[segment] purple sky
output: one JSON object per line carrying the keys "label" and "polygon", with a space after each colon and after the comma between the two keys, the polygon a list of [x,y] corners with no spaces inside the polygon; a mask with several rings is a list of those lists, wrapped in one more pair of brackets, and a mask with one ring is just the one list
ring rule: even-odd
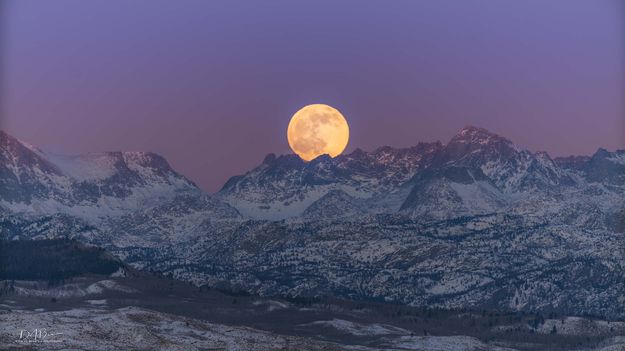
{"label": "purple sky", "polygon": [[600,146],[610,149],[625,148],[625,49],[625,11],[622,0],[503,1],[242,1],[55,1],[5,0],[2,40],[2,128],[20,138],[50,150],[71,153],[112,150],[150,150],[164,155],[175,168],[209,191],[215,191],[232,175],[242,173],[260,163],[267,152],[287,153],[286,128],[292,114],[307,103],[327,103],[341,110],[350,124],[351,137],[347,152],[359,147],[369,151],[383,145],[409,146],[421,141],[446,140],[467,123],[484,127],[507,137],[526,149],[548,151],[551,155],[591,154]]}

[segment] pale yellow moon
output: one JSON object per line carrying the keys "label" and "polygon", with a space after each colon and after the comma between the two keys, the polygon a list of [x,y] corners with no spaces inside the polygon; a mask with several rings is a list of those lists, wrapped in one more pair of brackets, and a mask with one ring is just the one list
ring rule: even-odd
{"label": "pale yellow moon", "polygon": [[326,154],[335,157],[341,154],[347,145],[349,138],[349,128],[346,120],[342,114],[336,109],[330,106],[323,104],[312,104],[304,107],[295,113],[291,119],[287,129],[287,137],[289,145],[294,152],[306,161],[310,161],[321,155]]}

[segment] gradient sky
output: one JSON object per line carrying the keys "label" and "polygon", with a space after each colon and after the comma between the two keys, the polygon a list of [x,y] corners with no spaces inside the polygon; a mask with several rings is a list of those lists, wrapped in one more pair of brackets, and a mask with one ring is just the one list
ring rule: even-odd
{"label": "gradient sky", "polygon": [[150,150],[164,155],[176,169],[210,192],[217,190],[230,176],[245,172],[261,162],[266,153],[290,153],[285,132],[291,115],[305,104],[325,103],[340,109],[350,124],[351,137],[347,152],[359,147],[369,151],[383,145],[409,146],[421,141],[447,140],[461,127],[470,124],[488,128],[531,150],[547,150],[551,155],[592,154],[599,146],[610,149],[625,148],[625,48],[625,9],[621,0],[481,1],[212,1],[56,1],[4,0],[2,36],[2,116],[0,127],[19,138],[56,152],[77,153],[113,150]]}

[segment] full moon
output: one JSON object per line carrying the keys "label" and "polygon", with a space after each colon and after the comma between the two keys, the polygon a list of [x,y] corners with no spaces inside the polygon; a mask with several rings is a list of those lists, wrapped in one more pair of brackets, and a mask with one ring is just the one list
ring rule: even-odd
{"label": "full moon", "polygon": [[287,137],[289,145],[293,151],[301,158],[306,161],[310,161],[323,154],[327,154],[334,158],[342,153],[347,145],[349,138],[349,128],[346,120],[338,110],[330,106],[323,104],[312,104],[302,108],[293,115],[288,126],[287,133]]}

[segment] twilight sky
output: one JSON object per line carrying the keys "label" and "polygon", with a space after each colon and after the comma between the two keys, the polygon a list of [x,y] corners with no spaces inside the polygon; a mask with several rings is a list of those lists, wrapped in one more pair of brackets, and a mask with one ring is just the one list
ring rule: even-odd
{"label": "twilight sky", "polygon": [[495,131],[527,149],[548,151],[552,156],[593,153],[599,146],[610,149],[625,148],[625,9],[621,0],[415,1],[164,1],[2,0],[1,128],[21,139],[55,152],[76,153],[118,150],[146,150],[163,154],[176,169],[210,192],[218,190],[230,176],[244,172],[259,164],[268,152],[287,153],[286,129],[291,115],[304,105],[323,102],[339,109],[349,121],[351,136],[347,152],[359,147],[369,151],[383,145],[409,146],[421,141],[447,140],[462,126],[472,124]]}

